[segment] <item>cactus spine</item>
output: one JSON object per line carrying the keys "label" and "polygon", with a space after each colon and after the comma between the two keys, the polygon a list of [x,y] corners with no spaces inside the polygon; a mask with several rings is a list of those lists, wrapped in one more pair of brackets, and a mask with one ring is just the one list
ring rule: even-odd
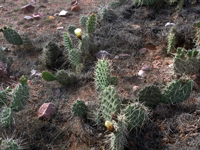
{"label": "cactus spine", "polygon": [[4,28],[0,29],[0,32],[3,32],[3,34],[6,40],[10,43],[14,45],[19,45],[23,44],[22,38],[20,36],[16,31],[12,29],[7,27],[2,27]]}
{"label": "cactus spine", "polygon": [[87,115],[88,110],[87,106],[86,106],[84,101],[80,99],[75,100],[77,101],[72,105],[72,113],[76,116],[83,117]]}
{"label": "cactus spine", "polygon": [[8,127],[12,124],[13,118],[13,113],[11,108],[6,106],[5,106],[2,111],[1,118],[1,123],[3,127]]}
{"label": "cactus spine", "polygon": [[165,103],[172,104],[176,104],[182,102],[187,99],[190,95],[192,91],[193,85],[192,81],[188,79],[178,79],[180,80],[175,80],[166,87],[163,93],[162,102]]}
{"label": "cactus spine", "polygon": [[112,120],[111,114],[113,113],[118,114],[120,113],[120,106],[121,104],[116,90],[115,87],[111,86],[109,86],[105,88],[102,92],[99,97],[100,102],[101,100],[101,105],[102,115],[105,120],[110,121]]}

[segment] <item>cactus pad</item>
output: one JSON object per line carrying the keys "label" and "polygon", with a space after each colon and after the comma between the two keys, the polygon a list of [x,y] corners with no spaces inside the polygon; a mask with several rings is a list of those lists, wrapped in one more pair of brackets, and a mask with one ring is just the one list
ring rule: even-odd
{"label": "cactus pad", "polygon": [[13,118],[13,113],[11,109],[12,108],[10,108],[6,106],[6,107],[3,108],[1,116],[1,123],[3,127],[8,127],[12,124]]}
{"label": "cactus pad", "polygon": [[102,92],[99,97],[99,99],[101,102],[101,106],[102,114],[103,118],[107,121],[112,121],[111,113],[112,115],[112,113],[119,114],[120,112],[120,106],[121,104],[116,90],[113,86],[109,86],[105,88]]}
{"label": "cactus pad", "polygon": [[165,103],[172,104],[176,104],[180,102],[182,102],[187,99],[190,95],[192,91],[193,85],[192,81],[188,79],[178,79],[180,80],[176,80],[169,84],[165,89],[163,93],[163,95],[162,102]]}
{"label": "cactus pad", "polygon": [[31,41],[25,32],[23,35],[22,33],[22,37],[21,35],[23,41],[23,45],[24,49],[28,50],[32,50],[34,47]]}
{"label": "cactus pad", "polygon": [[72,49],[69,53],[69,60],[71,64],[75,67],[81,62],[81,56],[80,52],[76,49]]}
{"label": "cactus pad", "polygon": [[67,33],[64,33],[64,43],[65,47],[69,53],[70,49],[71,51],[72,45],[71,39]]}
{"label": "cactus pad", "polygon": [[75,100],[77,101],[72,105],[72,113],[76,116],[83,117],[87,115],[88,108],[87,107],[85,104],[85,102],[79,99]]}
{"label": "cactus pad", "polygon": [[77,28],[73,25],[69,25],[71,26],[68,26],[68,31],[70,34],[74,34],[75,36],[74,30]]}
{"label": "cactus pad", "polygon": [[19,45],[23,44],[22,38],[20,36],[16,31],[10,28],[6,27],[4,27],[4,28],[0,30],[1,31],[2,31],[5,38],[8,42],[14,45]]}
{"label": "cactus pad", "polygon": [[42,78],[46,81],[55,81],[56,79],[56,77],[51,73],[47,71],[43,71],[45,72],[42,72]]}
{"label": "cactus pad", "polygon": [[88,18],[87,16],[82,16],[80,20],[82,27],[86,28],[87,24]]}
{"label": "cactus pad", "polygon": [[69,77],[67,72],[63,70],[61,70],[57,72],[56,77],[57,80],[60,84],[65,85],[69,84]]}
{"label": "cactus pad", "polygon": [[88,34],[92,34],[95,30],[96,26],[96,18],[95,14],[92,14],[89,18],[87,24],[87,30]]}

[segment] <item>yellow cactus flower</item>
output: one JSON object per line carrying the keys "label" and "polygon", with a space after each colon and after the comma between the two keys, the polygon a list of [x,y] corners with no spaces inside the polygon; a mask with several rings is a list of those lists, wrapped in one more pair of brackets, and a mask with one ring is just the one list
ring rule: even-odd
{"label": "yellow cactus flower", "polygon": [[105,125],[107,129],[108,130],[112,132],[115,130],[113,124],[111,122],[107,121],[106,120]]}
{"label": "yellow cactus flower", "polygon": [[74,32],[79,39],[82,40],[81,33],[82,30],[79,28],[78,28],[74,30]]}

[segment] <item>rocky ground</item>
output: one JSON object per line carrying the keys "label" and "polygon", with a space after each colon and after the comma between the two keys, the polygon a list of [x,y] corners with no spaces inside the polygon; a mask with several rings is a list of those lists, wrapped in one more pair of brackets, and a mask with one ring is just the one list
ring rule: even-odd
{"label": "rocky ground", "polygon": [[[108,149],[106,142],[106,137],[109,133],[104,126],[97,127],[90,119],[74,117],[71,112],[71,105],[79,98],[85,101],[89,108],[95,107],[95,103],[98,99],[98,95],[95,89],[94,78],[94,68],[97,58],[93,58],[91,62],[86,65],[86,72],[80,75],[78,83],[70,86],[61,86],[57,81],[49,82],[44,81],[40,76],[43,71],[48,70],[55,74],[56,70],[63,69],[60,65],[55,69],[50,69],[44,66],[42,58],[42,49],[48,41],[54,41],[63,49],[63,32],[68,32],[67,29],[70,24],[82,28],[79,21],[81,16],[93,13],[97,14],[101,14],[103,7],[107,6],[110,1],[88,0],[78,0],[78,7],[71,6],[71,0],[52,0],[32,1],[20,0],[16,1],[6,0],[7,1],[0,0],[0,28],[6,25],[14,29],[21,34],[26,32],[36,48],[31,51],[25,51],[17,47],[10,44],[4,39],[3,34],[0,34],[0,47],[5,48],[4,53],[6,57],[12,57],[14,62],[9,69],[7,75],[0,78],[0,83],[2,90],[8,86],[12,89],[17,85],[21,76],[24,75],[28,77],[28,84],[30,87],[30,96],[28,102],[23,110],[15,114],[15,120],[12,126],[6,129],[0,126],[0,137],[4,138],[11,137],[20,141],[25,150],[45,150],[49,149],[56,150],[75,150],[73,149],[84,150],[88,149],[93,150]],[[184,5],[181,10],[176,11],[176,4],[156,7],[148,6],[135,7],[131,1],[112,9],[117,17],[107,19],[106,21],[98,20],[96,29],[94,35],[94,47],[91,52],[93,55],[101,50],[106,50],[110,55],[109,61],[112,69],[111,74],[118,77],[118,83],[117,90],[122,103],[128,101],[132,102],[136,101],[135,88],[141,88],[147,85],[153,84],[158,85],[161,89],[171,81],[181,76],[173,72],[173,55],[167,54],[167,37],[172,26],[165,26],[167,22],[175,23],[179,39],[175,47],[183,47],[187,49],[196,48],[193,41],[195,22],[199,21],[200,7],[199,3]],[[200,99],[199,95],[200,77],[199,73],[191,75],[184,75],[184,77],[193,80],[196,88],[188,99],[179,105],[168,105],[160,103],[156,108],[150,111],[150,119],[140,130],[134,130],[129,133],[127,149],[136,150],[158,150],[162,149],[167,150],[171,149],[192,150],[200,149],[199,143],[200,139],[199,105]],[[50,101],[56,105],[56,112],[49,121],[38,120],[38,111],[41,105]],[[69,11],[62,18],[59,14],[63,10]],[[35,7],[21,8],[30,3]],[[34,13],[40,16],[39,18],[32,18]],[[72,69],[71,66],[65,65],[64,69]],[[72,37],[74,40],[74,46],[76,46],[76,37]]]}

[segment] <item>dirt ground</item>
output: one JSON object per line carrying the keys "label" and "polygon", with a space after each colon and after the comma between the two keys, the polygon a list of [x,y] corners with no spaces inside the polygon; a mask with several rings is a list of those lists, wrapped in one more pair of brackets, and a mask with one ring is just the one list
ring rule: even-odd
{"label": "dirt ground", "polygon": [[[51,70],[45,67],[42,63],[42,52],[36,49],[29,52],[19,50],[17,47],[10,44],[4,39],[3,34],[0,34],[0,46],[8,48],[4,52],[7,57],[9,56],[13,58],[14,62],[8,71],[8,76],[0,79],[0,83],[2,90],[9,86],[13,89],[18,83],[20,77],[24,75],[29,78],[28,83],[30,87],[30,97],[27,104],[23,110],[15,114],[15,120],[12,126],[5,129],[0,126],[0,138],[12,137],[19,140],[23,148],[29,150],[101,150],[108,149],[105,136],[109,134],[104,126],[97,127],[90,119],[74,117],[71,112],[71,105],[79,98],[85,101],[89,107],[96,107],[92,104],[99,99],[95,88],[93,70],[97,59],[95,58],[93,63],[87,66],[87,71],[82,74],[78,83],[70,86],[61,86],[57,81],[47,82],[42,79],[40,75],[32,75],[31,71],[36,70],[38,74],[43,71],[48,70],[55,74],[57,70]],[[111,56],[109,60],[112,69],[111,74],[118,77],[118,82],[117,91],[122,102],[130,101],[133,102],[136,100],[136,95],[133,90],[133,86],[143,87],[150,84],[154,84],[158,85],[162,88],[174,79],[179,78],[179,75],[175,74],[173,68],[173,55],[166,55],[167,43],[167,36],[171,27],[165,27],[166,22],[174,22],[178,27],[178,31],[180,40],[176,47],[183,47],[190,49],[195,47],[192,40],[193,26],[196,21],[199,21],[200,7],[199,1],[193,5],[184,5],[181,11],[175,11],[176,5],[168,6],[152,7],[144,6],[136,8],[130,2],[114,9],[113,10],[118,18],[109,22],[98,22],[97,28],[94,34],[95,50],[91,53],[95,53],[101,50],[105,50],[109,52]],[[127,150],[170,150],[175,149],[180,150],[196,150],[200,149],[200,112],[199,98],[200,75],[196,74],[184,76],[191,79],[195,82],[196,88],[188,99],[179,105],[173,105],[159,104],[155,109],[150,111],[150,119],[139,131],[134,130],[129,133]],[[21,10],[21,7],[29,3],[27,0],[0,0],[0,28],[6,25],[18,31],[20,34],[26,32],[36,47],[42,48],[48,40],[53,40],[62,46],[63,44],[63,32],[67,32],[68,25],[74,25],[81,28],[80,21],[81,16],[100,12],[102,7],[107,6],[111,0],[78,0],[78,4],[82,10],[75,12],[71,11],[71,0],[44,0],[36,1],[34,10],[29,12]],[[53,102],[56,106],[57,110],[53,117],[47,121],[37,119],[38,108],[45,102]],[[55,20],[50,20],[48,16],[53,16],[63,10],[68,10],[70,15],[66,17],[55,16]],[[30,16],[37,12],[43,13],[43,17],[39,19],[30,20],[25,20],[24,16]],[[149,70],[145,72],[145,77],[138,76],[138,73],[144,65],[149,66]],[[58,31],[56,27],[64,27],[64,29]],[[142,53],[144,47],[146,48],[146,52]],[[126,56],[120,56],[120,54],[126,54]],[[69,66],[64,69],[71,69]]]}

